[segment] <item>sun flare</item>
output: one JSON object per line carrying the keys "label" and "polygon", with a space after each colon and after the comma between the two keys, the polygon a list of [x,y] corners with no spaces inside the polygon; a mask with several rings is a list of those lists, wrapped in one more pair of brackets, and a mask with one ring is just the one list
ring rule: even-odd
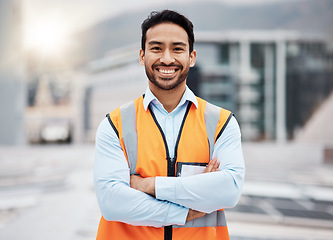
{"label": "sun flare", "polygon": [[48,22],[44,22],[30,26],[26,29],[25,45],[28,49],[32,48],[44,53],[52,53],[60,51],[64,48],[67,38],[67,34],[65,25],[58,21],[52,21]]}

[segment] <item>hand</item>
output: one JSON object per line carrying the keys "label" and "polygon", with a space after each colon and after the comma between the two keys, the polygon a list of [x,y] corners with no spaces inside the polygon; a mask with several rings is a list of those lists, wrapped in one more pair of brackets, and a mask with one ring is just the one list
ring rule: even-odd
{"label": "hand", "polygon": [[202,172],[205,173],[215,172],[219,171],[219,167],[220,163],[215,156],[208,164],[204,171]]}
{"label": "hand", "polygon": [[191,209],[190,208],[186,219],[186,221],[194,220],[193,219],[201,217],[205,215],[206,213],[201,212]]}
{"label": "hand", "polygon": [[155,197],[155,179],[154,177],[150,177],[144,178],[140,176],[136,175],[131,175],[130,178],[130,187]]}

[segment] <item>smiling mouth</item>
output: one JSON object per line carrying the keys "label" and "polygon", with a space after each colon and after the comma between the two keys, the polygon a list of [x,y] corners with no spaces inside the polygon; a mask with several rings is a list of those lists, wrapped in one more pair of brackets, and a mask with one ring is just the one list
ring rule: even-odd
{"label": "smiling mouth", "polygon": [[172,74],[176,72],[176,69],[169,69],[171,70],[165,69],[157,69],[160,73],[165,74]]}
{"label": "smiling mouth", "polygon": [[163,76],[167,76],[169,77],[174,75],[175,73],[181,69],[181,66],[175,65],[165,65],[159,64],[161,65],[157,65],[153,66],[158,72],[159,73]]}

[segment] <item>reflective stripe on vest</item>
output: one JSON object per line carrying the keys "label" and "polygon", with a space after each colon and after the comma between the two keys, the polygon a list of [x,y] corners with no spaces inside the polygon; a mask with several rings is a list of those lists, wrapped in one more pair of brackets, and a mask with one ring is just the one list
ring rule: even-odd
{"label": "reflective stripe on vest", "polygon": [[207,135],[208,140],[209,144],[210,158],[211,158],[213,154],[213,150],[215,141],[215,133],[216,129],[220,116],[220,108],[214,105],[207,102],[205,112],[205,119]]}
{"label": "reflective stripe on vest", "polygon": [[134,102],[130,102],[130,103],[123,105],[120,107],[122,126],[123,135],[123,139],[125,147],[125,149],[128,159],[130,169],[130,173],[131,175],[136,174],[137,152],[137,147],[138,143],[137,139],[136,120],[136,111]]}
{"label": "reflective stripe on vest", "polygon": [[[127,155],[130,168],[130,174],[136,174],[137,156],[137,148],[138,144],[137,141],[136,118],[135,102],[131,102],[120,107],[122,128],[123,134],[123,139],[126,150]],[[212,157],[215,140],[215,136],[216,128],[220,118],[220,114],[221,108],[207,102],[205,110],[205,121],[210,154],[209,153],[210,158]],[[196,219],[186,222],[186,224],[182,226],[172,226],[175,228],[198,227],[209,227],[226,226],[226,221],[224,211],[220,210]],[[229,122],[227,121],[225,125]]]}

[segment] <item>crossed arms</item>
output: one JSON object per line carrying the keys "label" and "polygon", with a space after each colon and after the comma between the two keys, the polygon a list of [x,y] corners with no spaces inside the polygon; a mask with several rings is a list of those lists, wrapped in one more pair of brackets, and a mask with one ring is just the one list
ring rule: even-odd
{"label": "crossed arms", "polygon": [[169,177],[143,178],[135,176],[130,176],[128,165],[125,157],[120,145],[118,138],[106,119],[100,124],[97,133],[96,142],[94,176],[95,186],[97,197],[102,214],[106,220],[123,222],[134,225],[161,227],[169,225],[184,225],[186,221],[223,208],[229,208],[235,206],[239,198],[244,178],[244,162],[241,147],[239,126],[233,117],[215,145],[213,154],[217,159],[213,161],[207,167],[204,174],[187,177]]}
{"label": "crossed arms", "polygon": [[[155,177],[149,177],[145,178],[135,175],[131,175],[130,180],[130,187],[155,197]],[[215,156],[208,164],[203,173],[217,172],[219,169],[220,162],[218,161],[216,157]],[[206,213],[198,211],[191,209],[190,208],[186,219],[186,221],[194,220],[193,219],[204,216]]]}

